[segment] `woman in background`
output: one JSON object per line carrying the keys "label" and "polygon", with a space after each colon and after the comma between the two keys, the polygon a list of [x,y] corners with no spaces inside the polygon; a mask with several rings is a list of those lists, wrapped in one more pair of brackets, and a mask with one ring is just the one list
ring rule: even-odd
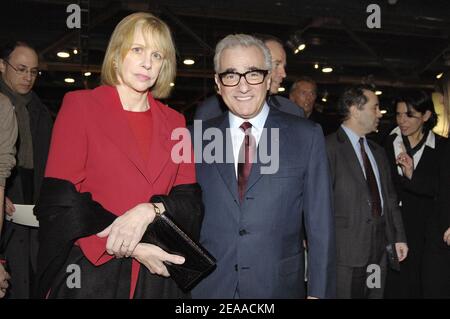
{"label": "woman in background", "polygon": [[428,219],[432,217],[434,202],[437,192],[438,165],[439,155],[445,139],[433,133],[432,129],[437,124],[437,118],[432,100],[427,93],[418,90],[406,92],[396,100],[396,121],[398,126],[393,130],[388,138],[385,146],[392,168],[394,183],[402,213],[402,217],[409,248],[409,255],[400,265],[400,272],[388,269],[385,298],[423,298],[422,277],[422,264]]}
{"label": "woman in background", "polygon": [[[426,244],[423,281],[424,293],[424,298],[450,298],[450,145],[447,141],[439,161],[434,164],[439,166],[438,187],[437,202],[434,213],[434,218],[430,220],[430,229]],[[450,123],[450,75],[448,71],[440,80],[436,88],[436,90],[444,107],[445,123]]]}

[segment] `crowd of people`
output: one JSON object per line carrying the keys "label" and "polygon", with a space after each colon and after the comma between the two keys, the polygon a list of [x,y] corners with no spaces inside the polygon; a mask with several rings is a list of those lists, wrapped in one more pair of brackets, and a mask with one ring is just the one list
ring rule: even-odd
{"label": "crowd of people", "polygon": [[[288,98],[278,95],[278,89],[286,75],[286,56],[282,41],[270,35],[230,34],[217,42],[214,59],[214,77],[217,93],[197,106],[193,127],[186,128],[184,116],[157,100],[168,96],[176,73],[175,46],[168,25],[153,14],[140,12],[129,15],[119,22],[111,35],[101,70],[101,85],[94,89],[70,92],[65,95],[54,125],[50,112],[32,89],[39,72],[38,54],[27,42],[16,41],[2,45],[0,56],[0,298],[212,298],[237,299],[260,298],[450,298],[450,146],[446,138],[432,132],[438,120],[429,91],[411,90],[399,93],[395,102],[396,126],[381,146],[366,137],[378,128],[382,115],[375,87],[355,84],[342,92],[337,107],[340,122],[322,113],[317,103],[317,83],[309,77],[299,77],[292,86]],[[185,257],[143,240],[157,215],[166,213],[195,241],[200,243],[216,259],[216,268],[190,291],[181,290],[171,278],[167,265],[185,263]],[[17,204],[32,205],[40,227],[25,226],[5,219],[5,215],[14,216]],[[447,72],[440,80],[435,91],[444,107],[446,119],[450,119],[450,76]],[[81,285],[74,287],[67,284],[68,266],[79,267]],[[203,155],[210,146],[212,130],[216,139],[214,161],[207,160]],[[193,133],[174,138],[173,132],[179,130]],[[180,141],[185,147],[174,157],[174,151]],[[189,138],[199,129],[202,139]]]}

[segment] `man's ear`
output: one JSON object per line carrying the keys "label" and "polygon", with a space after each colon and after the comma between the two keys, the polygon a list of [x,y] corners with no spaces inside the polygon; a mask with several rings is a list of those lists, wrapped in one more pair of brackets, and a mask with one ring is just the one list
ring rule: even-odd
{"label": "man's ear", "polygon": [[219,95],[221,95],[221,88],[220,81],[217,74],[215,74],[214,79],[216,84],[217,90],[216,90]]}
{"label": "man's ear", "polygon": [[353,118],[357,118],[359,117],[359,113],[357,108],[356,105],[352,105],[351,107],[350,105],[349,112],[349,117]]}

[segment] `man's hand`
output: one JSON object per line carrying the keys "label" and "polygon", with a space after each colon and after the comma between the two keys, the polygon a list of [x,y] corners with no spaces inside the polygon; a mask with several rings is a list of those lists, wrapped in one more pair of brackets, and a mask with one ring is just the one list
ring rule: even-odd
{"label": "man's hand", "polygon": [[5,296],[6,292],[6,291],[9,286],[8,280],[10,279],[10,275],[6,271],[1,263],[0,264],[0,298],[2,298]]}
{"label": "man's hand", "polygon": [[400,243],[395,243],[395,247],[399,261],[400,262],[404,260],[407,257],[408,253],[408,247],[406,243],[404,243],[398,242]]}

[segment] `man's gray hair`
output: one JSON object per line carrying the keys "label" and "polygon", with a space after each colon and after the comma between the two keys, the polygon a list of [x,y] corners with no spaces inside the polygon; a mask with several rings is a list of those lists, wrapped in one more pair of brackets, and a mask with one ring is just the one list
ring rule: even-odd
{"label": "man's gray hair", "polygon": [[293,93],[296,89],[299,82],[305,82],[313,84],[315,86],[315,90],[317,94],[317,85],[316,81],[311,78],[311,77],[306,76],[302,76],[297,79],[296,80],[293,84],[290,89],[290,93]]}
{"label": "man's gray hair", "polygon": [[272,66],[272,58],[269,50],[265,44],[260,40],[250,35],[244,34],[231,34],[222,39],[216,46],[214,60],[214,68],[216,73],[219,73],[220,69],[220,59],[223,51],[226,49],[240,46],[241,47],[251,47],[253,46],[259,48],[262,52],[264,56],[265,64],[265,68],[271,72]]}

